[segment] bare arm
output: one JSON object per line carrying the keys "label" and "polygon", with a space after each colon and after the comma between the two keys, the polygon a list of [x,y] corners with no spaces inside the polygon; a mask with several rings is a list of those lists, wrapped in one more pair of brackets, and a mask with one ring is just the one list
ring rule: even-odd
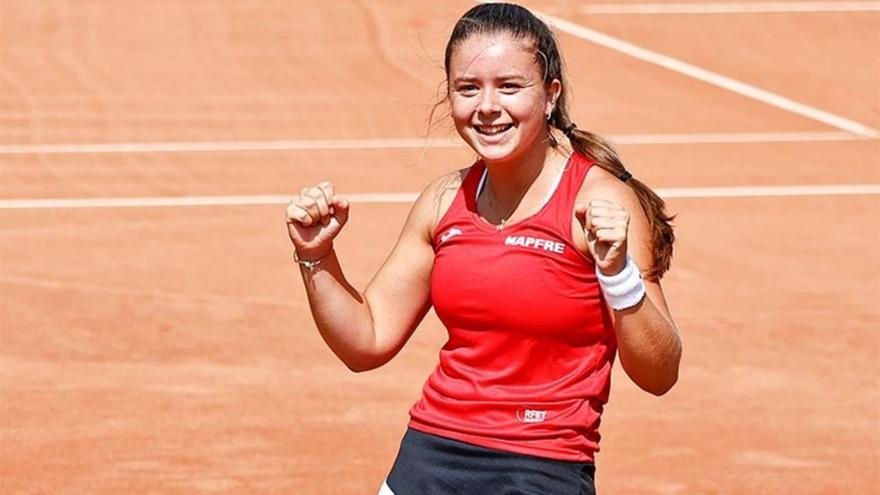
{"label": "bare arm", "polygon": [[[682,347],[678,332],[670,314],[660,282],[645,280],[646,296],[635,306],[622,310],[613,310],[620,362],[627,374],[641,389],[660,396],[670,390],[677,380]],[[630,255],[638,267],[649,267],[653,261],[650,243],[650,226],[641,206],[631,188],[615,178],[594,180],[589,190],[589,200],[598,200],[597,215],[601,216],[612,207],[602,203],[608,202],[625,210],[624,217],[629,216],[622,228],[622,253]],[[613,275],[623,269],[619,258],[599,267],[604,274]],[[585,206],[579,206],[580,210],[575,212],[588,223]],[[591,248],[591,255],[597,260],[596,255]],[[589,238],[589,229],[585,229]]]}
{"label": "bare arm", "polygon": [[391,253],[362,294],[346,280],[338,258],[332,247],[332,241],[347,220],[348,202],[335,195],[328,182],[305,191],[288,206],[287,215],[291,239],[302,259],[322,259],[314,271],[300,267],[314,321],[322,337],[334,353],[353,371],[364,371],[380,367],[396,355],[411,335],[430,307],[430,274],[434,257],[430,234],[437,205],[434,199],[436,181],[425,189],[413,205],[399,238]]}
{"label": "bare arm", "polygon": [[[636,306],[620,311],[615,311],[615,327],[621,364],[627,374],[640,388],[656,395],[662,395],[669,391],[677,381],[682,350],[682,346],[677,329],[670,317],[660,283],[645,281],[646,297]],[[652,258],[633,251],[632,255],[637,265],[647,266]]]}

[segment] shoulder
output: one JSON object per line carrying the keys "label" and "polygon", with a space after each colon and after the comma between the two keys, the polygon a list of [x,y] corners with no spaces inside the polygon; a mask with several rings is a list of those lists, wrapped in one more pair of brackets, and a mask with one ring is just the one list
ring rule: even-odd
{"label": "shoulder", "polygon": [[464,168],[445,173],[431,180],[423,189],[416,200],[410,215],[416,217],[419,223],[419,228],[429,239],[433,238],[434,231],[440,220],[449,209],[464,181],[471,167]]}
{"label": "shoulder", "polygon": [[581,186],[577,196],[577,202],[586,204],[595,199],[602,199],[614,202],[627,210],[631,217],[642,212],[642,208],[637,195],[631,186],[597,164],[593,164],[589,170]]}
{"label": "shoulder", "polygon": [[471,167],[467,167],[446,173],[433,179],[424,189],[423,194],[427,193],[433,201],[441,201],[446,197],[450,195],[454,197],[455,193],[459,190]]}

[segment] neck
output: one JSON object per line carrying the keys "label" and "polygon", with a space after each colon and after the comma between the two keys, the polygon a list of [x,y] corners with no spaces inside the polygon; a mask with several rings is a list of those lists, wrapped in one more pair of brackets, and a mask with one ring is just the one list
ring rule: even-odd
{"label": "neck", "polygon": [[524,155],[513,160],[501,162],[492,162],[484,160],[487,170],[487,185],[491,192],[495,202],[501,205],[510,206],[520,201],[527,190],[542,174],[545,170],[545,165],[555,152],[547,143],[542,142],[540,146],[535,146]]}

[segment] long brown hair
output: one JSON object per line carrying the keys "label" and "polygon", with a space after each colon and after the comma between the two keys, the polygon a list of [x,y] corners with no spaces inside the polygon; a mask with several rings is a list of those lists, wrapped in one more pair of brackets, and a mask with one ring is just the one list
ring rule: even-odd
{"label": "long brown hair", "polygon": [[[528,39],[534,42],[536,49],[536,60],[541,68],[545,85],[556,79],[563,83],[561,92],[548,122],[551,127],[565,131],[574,150],[593,160],[597,165],[623,180],[633,188],[651,226],[651,246],[653,254],[652,266],[644,268],[643,277],[649,280],[659,280],[670,266],[673,251],[674,235],[671,221],[675,218],[666,211],[665,202],[649,187],[629,174],[613,146],[602,137],[584,130],[573,128],[567,105],[567,86],[563,68],[563,63],[554,34],[546,24],[522,6],[506,3],[489,3],[476,6],[464,14],[454,27],[445,51],[444,67],[448,79],[450,60],[454,49],[470,35],[505,32],[518,39]],[[448,100],[448,85],[446,97],[435,105],[429,117],[429,122],[433,121],[434,112],[438,106]],[[551,138],[551,145],[556,146],[556,140]]]}

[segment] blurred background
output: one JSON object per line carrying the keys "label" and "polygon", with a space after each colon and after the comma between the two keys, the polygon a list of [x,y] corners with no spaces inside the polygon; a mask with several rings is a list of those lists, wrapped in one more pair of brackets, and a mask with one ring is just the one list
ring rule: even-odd
{"label": "blurred background", "polygon": [[[354,375],[329,351],[314,328],[284,223],[284,205],[301,188],[327,179],[353,200],[351,219],[336,244],[350,281],[362,291],[394,243],[413,198],[433,177],[470,164],[475,155],[459,141],[442,105],[431,124],[428,113],[444,92],[443,50],[453,24],[474,2],[344,1],[326,4],[293,0],[0,0],[0,492],[11,494],[207,493],[374,494],[390,468],[414,404],[445,340],[445,330],[431,312],[401,354],[380,370]],[[603,423],[596,484],[600,494],[847,494],[880,492],[880,1],[823,1],[658,3],[545,1],[525,2],[554,26],[566,61],[575,123],[614,140],[632,174],[656,188],[676,215],[676,255],[663,285],[685,346],[680,383],[660,399],[638,390],[617,365]]]}

